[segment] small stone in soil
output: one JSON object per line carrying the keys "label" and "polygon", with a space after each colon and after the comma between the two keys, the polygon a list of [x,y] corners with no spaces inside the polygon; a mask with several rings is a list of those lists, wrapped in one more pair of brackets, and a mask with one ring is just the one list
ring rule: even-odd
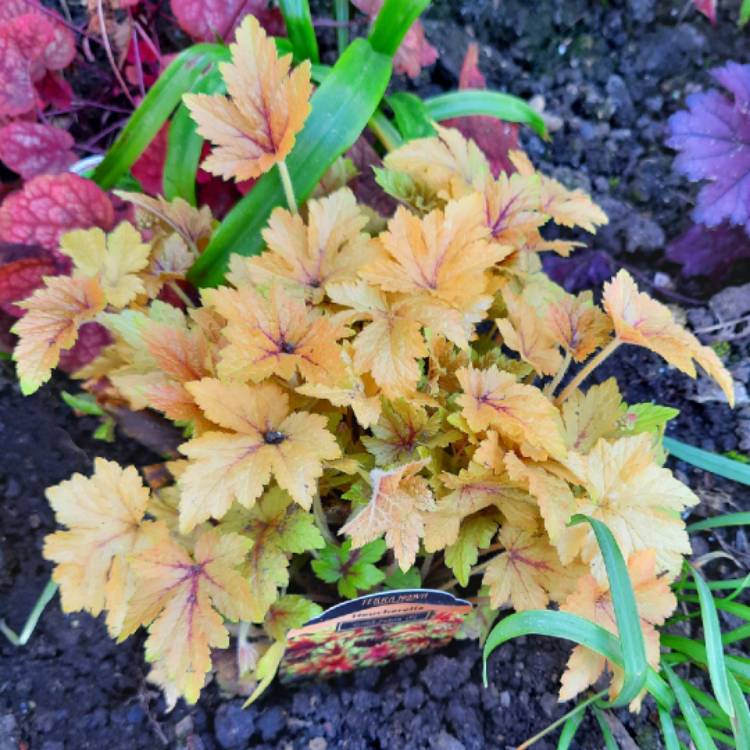
{"label": "small stone in soil", "polygon": [[225,750],[235,750],[244,746],[253,734],[255,730],[255,713],[249,709],[243,709],[241,701],[221,705],[217,712],[215,720],[215,735],[220,746]]}

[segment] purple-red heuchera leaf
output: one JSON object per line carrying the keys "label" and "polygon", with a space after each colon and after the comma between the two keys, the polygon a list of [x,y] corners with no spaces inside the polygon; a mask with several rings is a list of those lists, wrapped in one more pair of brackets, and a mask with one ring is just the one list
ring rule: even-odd
{"label": "purple-red heuchera leaf", "polygon": [[227,41],[232,41],[236,29],[244,17],[249,14],[256,16],[261,24],[271,36],[283,35],[285,31],[283,18],[277,8],[269,8],[269,0],[171,0],[171,8],[180,27],[195,40],[204,41],[214,41],[218,38]]}
{"label": "purple-red heuchera leaf", "polygon": [[70,134],[51,125],[18,121],[0,128],[0,161],[26,180],[42,174],[54,174],[64,171],[75,161],[76,157],[72,150],[74,141]]}
{"label": "purple-red heuchera leaf", "polygon": [[163,194],[163,176],[168,144],[169,121],[162,126],[157,134],[132,167],[131,171],[133,175],[139,182],[145,192],[155,196]]}
{"label": "purple-red heuchera leaf", "polygon": [[710,229],[700,224],[696,224],[666,246],[666,256],[669,260],[682,265],[682,273],[686,276],[706,276],[719,278],[726,277],[735,262],[743,259],[750,260],[750,239],[743,228],[724,224],[714,229]]}
{"label": "purple-red heuchera leaf", "polygon": [[0,241],[31,245],[40,245],[56,253],[61,234],[71,229],[98,226],[105,230],[111,230],[115,222],[115,213],[112,203],[106,193],[93,182],[72,173],[55,175],[44,175],[34,178],[25,184],[22,189],[9,195],[0,206]]}
{"label": "purple-red heuchera leaf", "polygon": [[714,78],[732,94],[732,99],[715,90],[690,95],[687,99],[688,111],[680,111],[669,119],[669,137],[666,144],[680,152],[674,161],[675,169],[693,181],[707,180],[708,184],[700,190],[693,218],[698,222],[714,228],[726,220],[735,225],[743,225],[750,232],[750,66],[731,62],[713,72]]}
{"label": "purple-red heuchera leaf", "polygon": [[716,0],[693,0],[693,3],[697,10],[709,19],[712,24],[716,24],[716,15],[717,5]]}
{"label": "purple-red heuchera leaf", "polygon": [[614,275],[615,269],[612,257],[606,251],[587,249],[580,249],[567,258],[550,253],[543,255],[543,262],[544,270],[551,279],[571,293],[587,289],[596,288]]}
{"label": "purple-red heuchera leaf", "polygon": [[[519,128],[517,124],[506,122],[487,116],[467,116],[444,121],[444,126],[457,128],[466,137],[474,140],[487,157],[494,175],[497,176],[501,171],[510,173],[516,171],[508,157],[508,151],[519,148],[518,136]],[[486,89],[486,79],[478,67],[479,49],[476,43],[470,43],[462,65],[459,80],[459,89]]]}

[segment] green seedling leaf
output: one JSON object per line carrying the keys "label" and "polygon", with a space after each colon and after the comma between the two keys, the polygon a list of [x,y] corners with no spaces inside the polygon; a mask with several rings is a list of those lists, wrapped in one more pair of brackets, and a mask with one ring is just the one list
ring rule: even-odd
{"label": "green seedling leaf", "polygon": [[445,549],[445,563],[453,572],[458,582],[464,587],[468,584],[471,568],[477,562],[480,549],[488,547],[497,530],[498,524],[493,518],[486,516],[475,516],[469,518],[462,524],[457,541]]}
{"label": "green seedling leaf", "polygon": [[610,586],[622,651],[625,671],[623,686],[617,700],[612,703],[613,707],[628,705],[643,689],[648,671],[648,667],[642,630],[635,597],[625,561],[613,536],[605,524],[588,516],[576,515],[571,518],[570,526],[586,522],[592,526],[604,559]]}
{"label": "green seedling leaf", "polygon": [[328,544],[320,552],[318,558],[312,561],[311,565],[316,575],[323,581],[336,584],[339,594],[348,599],[355,598],[359,591],[368,591],[385,580],[385,574],[374,565],[381,559],[387,548],[383,539],[378,539],[357,549],[351,550],[351,539],[347,539],[342,545]]}
{"label": "green seedling leaf", "polygon": [[[664,448],[675,457],[701,469],[743,484],[750,485],[750,466],[714,453],[700,449],[669,437],[663,439]],[[750,512],[744,516],[750,520]],[[744,524],[750,523],[745,519]]]}
{"label": "green seedling leaf", "polygon": [[319,53],[317,41],[312,21],[308,0],[279,0],[279,7],[283,15],[288,35],[293,47],[294,57],[297,62],[308,59],[315,63],[319,63]]}
{"label": "green seedling leaf", "polygon": [[[525,635],[544,635],[564,639],[589,648],[605,657],[609,661],[623,668],[624,662],[619,640],[607,630],[581,617],[565,612],[545,610],[530,610],[513,614],[505,618],[494,626],[488,637],[483,650],[484,669],[483,680],[487,685],[487,660],[494,650],[510,639]],[[662,678],[649,668],[646,679],[646,688],[663,707],[671,709],[674,704],[673,694]]]}
{"label": "green seedling leaf", "polygon": [[199,44],[190,47],[177,55],[151,88],[132,115],[103,160],[94,171],[93,179],[102,188],[111,189],[128,171],[158,132],[180,102],[183,95],[189,91],[220,62],[229,60],[229,51],[226,46],[217,44]]}
{"label": "green seedling leaf", "polygon": [[691,738],[695,745],[697,750],[718,750],[697,708],[685,688],[683,682],[674,672],[671,667],[665,664],[663,668],[688,727],[690,731]]}
{"label": "green seedling leaf", "polygon": [[89,416],[102,416],[106,413],[96,401],[95,397],[88,393],[72,394],[66,391],[61,391],[61,397],[65,404],[74,410]]}
{"label": "green seedling leaf", "polygon": [[397,127],[403,139],[407,141],[418,138],[432,136],[436,132],[431,121],[429,114],[423,100],[414,94],[406,92],[398,92],[386,97],[386,102],[393,111]]}
{"label": "green seedling leaf", "polygon": [[727,670],[724,658],[724,653],[720,627],[717,612],[711,592],[702,576],[690,565],[692,575],[697,587],[700,604],[709,673],[713,690],[718,702],[726,714],[730,717],[734,717],[734,708],[729,688]]}
{"label": "green seedling leaf", "polygon": [[625,427],[624,431],[628,434],[638,434],[644,432],[649,432],[661,435],[667,423],[679,415],[680,410],[651,403],[640,403],[629,406],[623,417]]}
{"label": "green seedling leaf", "polygon": [[475,115],[486,115],[510,122],[515,122],[529,125],[541,138],[548,139],[546,126],[541,115],[522,99],[505,93],[482,90],[465,90],[453,92],[426,99],[424,103],[430,118],[436,122],[459,117]]}

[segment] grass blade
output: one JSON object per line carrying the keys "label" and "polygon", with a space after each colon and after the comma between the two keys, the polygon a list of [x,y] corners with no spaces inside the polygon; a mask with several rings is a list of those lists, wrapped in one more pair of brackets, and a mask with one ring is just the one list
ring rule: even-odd
{"label": "grass blade", "polygon": [[476,115],[486,115],[510,122],[522,123],[528,125],[542,138],[549,139],[545,123],[541,115],[522,99],[502,92],[466,89],[426,99],[424,103],[431,118],[438,121],[458,117]]}
{"label": "grass blade", "polygon": [[599,521],[584,515],[576,515],[571,518],[570,526],[588,522],[594,531],[605,562],[615,614],[623,657],[625,674],[622,688],[616,700],[612,704],[613,708],[628,705],[643,689],[648,671],[648,667],[642,630],[635,597],[626,564],[616,541],[606,525]]}
{"label": "grass blade", "polygon": [[[165,198],[171,201],[178,196],[192,205],[196,206],[196,175],[198,170],[204,139],[197,132],[195,123],[186,105],[181,103],[174,114],[169,128],[168,145],[163,174],[163,193]],[[219,70],[213,69],[193,87],[192,92],[207,94],[225,93],[225,85]]]}
{"label": "grass blade", "polygon": [[750,525],[750,512],[738,512],[718,516],[693,523],[687,526],[687,530],[691,533],[697,531],[726,527]]}
{"label": "grass blade", "polygon": [[288,35],[293,47],[294,57],[297,62],[308,59],[315,63],[319,63],[319,53],[318,46],[309,6],[308,0],[279,0],[279,6],[284,19]]}
{"label": "grass blade", "polygon": [[729,689],[721,632],[717,612],[711,592],[701,574],[690,565],[691,573],[696,583],[699,597],[707,659],[710,679],[714,694],[719,704],[727,715],[734,716],[734,709]]}
{"label": "grass blade", "polygon": [[158,132],[180,102],[184,93],[192,90],[196,83],[212,70],[217,63],[229,59],[229,51],[226,46],[217,44],[199,44],[190,47],[179,54],[159,77],[136,109],[100,164],[95,169],[92,179],[104,189],[111,189],[128,171]]}
{"label": "grass blade", "polygon": [[750,748],[750,710],[746,699],[740,687],[734,678],[730,673],[729,678],[729,688],[733,703],[735,715],[734,719],[732,723],[734,736],[737,743],[737,748]]}
{"label": "grass blade", "polygon": [[572,742],[585,716],[585,708],[581,708],[569,717],[565,723],[562,730],[558,741],[557,750],[569,750]]}
{"label": "grass blade", "polygon": [[[702,644],[687,638],[670,634],[664,634],[661,638],[661,644],[665,647],[681,652],[694,662],[703,665],[708,665],[708,659],[705,646]],[[726,665],[731,672],[742,679],[750,681],[750,660],[744,658],[729,656],[725,656],[725,661]]]}
{"label": "grass blade", "polygon": [[[566,612],[546,610],[530,610],[515,613],[503,619],[493,627],[484,645],[483,654],[484,665],[483,672],[484,683],[487,684],[487,660],[494,650],[508,640],[524,635],[543,635],[564,639],[585,646],[602,655],[609,661],[623,667],[623,658],[619,640],[607,630],[579,616]],[[646,688],[660,704],[667,708],[671,709],[674,703],[674,698],[666,683],[650,668],[646,680]]]}
{"label": "grass blade", "polygon": [[[374,51],[366,40],[358,39],[351,44],[312,96],[312,110],[286,162],[298,201],[306,200],[331,163],[353,144],[376,109],[384,93],[391,75],[391,59]],[[263,243],[260,233],[274,207],[286,204],[278,169],[273,169],[259,180],[253,188],[230,212],[216,231],[210,243],[191,270],[188,277],[198,286],[216,285],[222,281],[230,252],[254,255],[262,251]]]}
{"label": "grass blade", "polygon": [[745,26],[750,18],[750,0],[742,0],[739,13],[738,20],[738,25],[741,27]]}
{"label": "grass blade", "polygon": [[709,452],[695,447],[670,437],[663,437],[664,448],[675,457],[696,467],[734,481],[745,484],[750,486],[750,465]]}
{"label": "grass blade", "polygon": [[670,713],[657,704],[658,713],[662,732],[662,737],[664,741],[665,750],[680,750],[680,745],[672,718]]}
{"label": "grass blade", "polygon": [[718,750],[697,708],[684,687],[683,682],[667,664],[663,668],[690,732],[691,738],[697,750]]}
{"label": "grass blade", "polygon": [[336,30],[337,40],[338,54],[341,55],[349,44],[349,32],[348,28],[349,18],[349,0],[334,0],[334,15],[338,25]]}
{"label": "grass blade", "polygon": [[429,4],[431,0],[385,0],[370,32],[369,41],[375,51],[392,57],[401,45],[404,37],[414,22]]}
{"label": "grass blade", "polygon": [[409,140],[434,135],[435,131],[428,112],[423,100],[414,94],[407,92],[397,92],[386,97],[386,101],[393,111],[398,128],[405,141]]}
{"label": "grass blade", "polygon": [[620,750],[611,729],[605,718],[604,713],[601,709],[594,705],[593,712],[602,733],[606,750]]}

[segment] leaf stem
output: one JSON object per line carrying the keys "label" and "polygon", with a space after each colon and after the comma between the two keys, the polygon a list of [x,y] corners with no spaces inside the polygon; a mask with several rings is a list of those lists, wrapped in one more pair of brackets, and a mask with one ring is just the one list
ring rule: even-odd
{"label": "leaf stem", "polygon": [[547,735],[570,718],[570,717],[583,710],[591,704],[603,697],[607,692],[607,688],[591,696],[542,730],[542,731],[530,738],[517,747],[516,750],[525,750]]}
{"label": "leaf stem", "polygon": [[193,302],[175,280],[171,280],[166,284],[174,294],[185,304],[188,309],[196,307]]}
{"label": "leaf stem", "polygon": [[289,210],[295,214],[299,213],[292,181],[285,160],[281,160],[278,164],[278,168],[284,192]]}
{"label": "leaf stem", "polygon": [[553,395],[569,368],[572,361],[572,357],[569,351],[566,352],[563,362],[551,381],[544,387],[544,394],[549,397]]}
{"label": "leaf stem", "polygon": [[4,620],[0,620],[0,630],[13,645],[17,647],[23,646],[27,643],[34,631],[39,620],[47,605],[57,591],[58,587],[57,583],[50,579],[39,597],[27,619],[19,636],[5,624]]}
{"label": "leaf stem", "polygon": [[328,543],[335,544],[335,538],[328,525],[327,518],[324,510],[319,492],[316,492],[313,498],[313,504],[312,509],[315,522],[321,534]]}
{"label": "leaf stem", "polygon": [[594,357],[589,360],[586,364],[572,379],[558,396],[554,400],[555,405],[558,406],[564,402],[582,383],[593,371],[597,367],[605,361],[622,343],[618,338],[614,338]]}

